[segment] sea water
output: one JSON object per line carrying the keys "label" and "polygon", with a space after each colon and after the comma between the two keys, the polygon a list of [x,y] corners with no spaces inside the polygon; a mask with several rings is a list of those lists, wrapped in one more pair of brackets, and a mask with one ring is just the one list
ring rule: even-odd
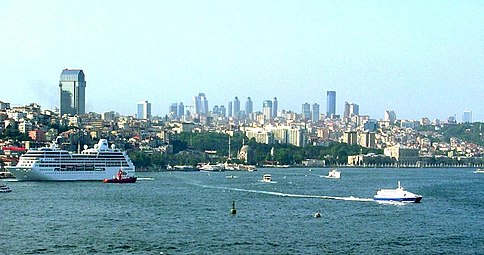
{"label": "sea water", "polygon": [[[484,174],[475,174],[472,169],[341,169],[341,179],[320,178],[328,173],[329,169],[279,169],[261,168],[254,172],[216,172],[212,173],[186,172],[136,173],[141,178],[134,184],[109,184],[98,182],[6,182],[13,192],[0,195],[0,254],[296,254],[474,254],[484,254]],[[417,204],[379,204],[371,199],[379,188],[396,188],[398,180],[409,191],[423,196],[422,202]],[[274,183],[259,182],[265,172],[271,174]],[[238,212],[231,215],[233,201]],[[313,217],[319,211],[321,218]],[[231,174],[238,178],[225,178]]]}

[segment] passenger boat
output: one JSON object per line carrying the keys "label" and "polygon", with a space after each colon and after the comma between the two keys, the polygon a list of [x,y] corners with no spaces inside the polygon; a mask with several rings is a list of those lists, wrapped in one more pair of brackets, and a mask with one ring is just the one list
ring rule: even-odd
{"label": "passenger boat", "polygon": [[274,183],[274,181],[272,181],[272,178],[270,174],[264,174],[262,179],[258,181],[263,182],[270,183]]}
{"label": "passenger boat", "polygon": [[13,191],[9,188],[9,187],[2,183],[0,183],[0,193],[8,193]]}
{"label": "passenger boat", "polygon": [[402,202],[419,203],[423,197],[407,191],[400,185],[400,181],[398,181],[398,187],[395,189],[380,189],[374,197],[374,200],[378,202]]}
{"label": "passenger boat", "polygon": [[341,172],[335,169],[334,169],[330,171],[329,172],[327,176],[324,176],[325,178],[338,179],[341,177]]}
{"label": "passenger boat", "polygon": [[112,144],[110,148],[106,139],[100,139],[98,143],[94,145],[94,148],[89,148],[85,144],[84,149],[81,153],[72,153],[59,148],[57,140],[50,147],[46,147],[35,149],[29,149],[25,154],[21,156],[17,165],[5,167],[18,181],[100,181],[106,178],[110,178],[116,174],[120,168],[130,176],[135,176],[135,167],[125,152],[118,149]]}
{"label": "passenger boat", "polygon": [[126,176],[122,169],[120,169],[117,174],[117,175],[110,179],[106,178],[102,181],[105,183],[135,183],[137,179],[137,177],[131,176]]}
{"label": "passenger boat", "polygon": [[224,165],[219,163],[220,164],[216,164],[204,163],[205,164],[200,164],[196,167],[202,172],[209,172],[220,171],[224,171]]}

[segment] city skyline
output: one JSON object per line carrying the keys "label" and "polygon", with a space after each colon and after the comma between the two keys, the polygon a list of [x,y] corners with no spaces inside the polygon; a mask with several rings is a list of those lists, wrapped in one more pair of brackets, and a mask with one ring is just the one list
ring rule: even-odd
{"label": "city skyline", "polygon": [[450,2],[429,1],[424,3],[411,1],[403,3],[379,1],[363,2],[342,1],[338,2],[309,1],[301,3],[288,1],[198,2],[144,2],[140,4],[110,1],[101,2],[87,1],[70,12],[64,11],[72,8],[72,3],[61,1],[34,2],[1,1],[0,6],[0,31],[6,40],[0,41],[0,83],[3,88],[13,88],[2,94],[0,100],[15,105],[38,103],[45,109],[59,108],[59,70],[68,69],[83,69],[89,84],[86,88],[86,111],[99,112],[116,111],[124,115],[135,115],[134,105],[141,100],[152,102],[152,115],[167,115],[172,102],[183,102],[186,108],[192,104],[192,97],[202,91],[208,97],[210,111],[214,105],[225,106],[236,97],[243,100],[250,96],[256,111],[261,111],[264,100],[278,97],[278,108],[300,113],[302,103],[321,105],[321,113],[326,113],[326,91],[336,91],[336,114],[342,116],[346,101],[358,103],[360,114],[383,120],[385,110],[393,110],[399,119],[418,119],[425,117],[444,120],[450,115],[461,121],[464,112],[471,112],[472,121],[484,121],[483,102],[477,95],[484,94],[484,60],[483,2],[472,1]]}

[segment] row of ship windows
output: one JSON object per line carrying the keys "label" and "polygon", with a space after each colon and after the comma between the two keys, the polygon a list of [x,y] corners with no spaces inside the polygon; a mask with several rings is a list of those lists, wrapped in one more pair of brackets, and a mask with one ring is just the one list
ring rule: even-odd
{"label": "row of ship windows", "polygon": [[[119,162],[111,164],[99,164],[81,165],[76,164],[74,165],[64,164],[60,165],[60,167],[62,168],[71,167],[89,168],[102,167],[129,167],[129,165],[127,163],[119,164]],[[38,167],[54,167],[59,166],[58,164],[48,164],[40,163],[42,164],[38,164]]]}
{"label": "row of ship windows", "polygon": [[126,158],[122,155],[112,155],[99,157],[94,155],[90,156],[74,157],[69,156],[71,155],[63,155],[65,156],[59,155],[48,155],[44,156],[40,155],[29,155],[23,157],[24,159],[27,158],[31,159],[46,158],[67,158],[72,159],[70,158],[81,159],[113,159],[111,158],[123,159]]}

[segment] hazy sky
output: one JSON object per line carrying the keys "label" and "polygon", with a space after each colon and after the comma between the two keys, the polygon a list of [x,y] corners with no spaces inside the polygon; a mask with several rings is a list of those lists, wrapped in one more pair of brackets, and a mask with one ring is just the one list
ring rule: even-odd
{"label": "hazy sky", "polygon": [[0,5],[0,100],[16,105],[24,105],[35,101],[48,110],[59,105],[59,75],[64,68],[79,68],[84,70],[87,82],[86,93],[87,111],[102,112],[114,110],[122,114],[135,114],[137,101],[146,100],[151,102],[153,115],[165,115],[171,103],[182,102],[186,105],[192,104],[192,97],[203,91],[208,98],[210,110],[215,105],[225,105],[237,95],[243,108],[248,95],[253,99],[255,110],[261,110],[263,100],[278,97],[279,108],[301,112],[301,106],[304,102],[321,104],[321,112],[326,112],[326,90],[337,91],[337,113],[342,114],[345,101],[360,104],[360,113],[381,120],[385,109],[394,110],[398,118],[417,119],[424,117],[444,119],[455,113],[458,121],[462,121],[462,111],[469,110],[473,112],[473,121],[484,121],[484,1],[343,1],[280,1],[259,0],[255,1],[179,1],[106,1],[17,1],[1,0]]}

